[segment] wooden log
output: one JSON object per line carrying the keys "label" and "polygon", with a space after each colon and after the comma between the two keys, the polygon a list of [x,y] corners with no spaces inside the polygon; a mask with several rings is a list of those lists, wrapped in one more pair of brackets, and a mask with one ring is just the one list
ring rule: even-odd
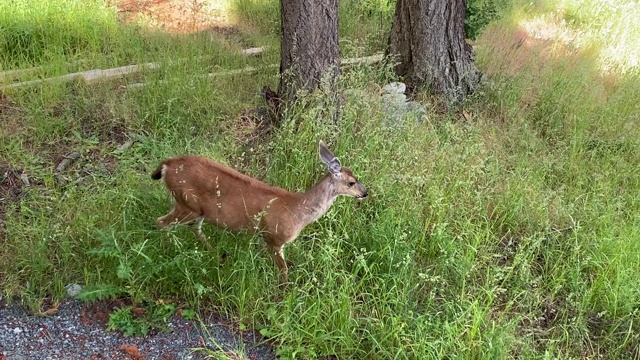
{"label": "wooden log", "polygon": [[140,72],[146,69],[151,69],[151,70],[160,68],[160,65],[157,63],[145,63],[147,64],[125,66],[121,67],[102,70],[101,69],[93,70],[82,73],[82,77],[84,81],[87,85],[90,85],[100,81],[109,80],[120,78],[130,74]]}
{"label": "wooden log", "polygon": [[240,52],[244,55],[251,56],[255,56],[263,53],[266,49],[266,47],[252,47],[254,48],[250,48],[244,49]]}
{"label": "wooden log", "polygon": [[373,64],[381,61],[385,58],[383,54],[376,54],[370,56],[355,58],[342,59],[340,64],[344,66],[365,64],[368,65]]}
{"label": "wooden log", "polygon": [[[39,72],[39,71],[43,71],[47,68],[43,66],[39,66],[35,67],[22,69],[11,70],[0,72],[0,83],[3,83],[16,80],[24,76]],[[82,64],[87,62],[83,59],[79,59],[66,64],[67,65],[77,65]]]}
{"label": "wooden log", "polygon": [[145,63],[147,64],[131,65],[103,70],[101,69],[97,69],[74,73],[61,76],[34,80],[0,86],[0,90],[10,89],[53,82],[68,82],[77,79],[82,79],[87,84],[93,84],[100,81],[120,78],[127,75],[139,72],[145,69],[157,69],[161,66],[157,63]]}
{"label": "wooden log", "polygon": [[[97,69],[44,79],[34,80],[0,86],[0,90],[10,89],[51,82],[67,82],[75,79],[80,78],[88,85],[94,84],[101,81],[115,79],[119,78],[148,69],[154,70],[160,68],[160,63],[147,63],[145,64],[131,65],[103,70]],[[206,76],[210,77],[224,76],[253,73],[263,69],[277,67],[279,64],[272,64],[261,67],[246,67],[241,69],[229,70],[225,70],[207,74]],[[371,56],[357,58],[343,59],[341,61],[342,66],[348,66],[362,64],[372,64],[380,61],[384,58],[383,54],[376,54]],[[265,48],[250,48],[242,51],[246,55],[255,55],[263,52]],[[139,89],[145,86],[145,83],[135,83],[123,87],[129,89]]]}
{"label": "wooden log", "polygon": [[0,90],[18,88],[26,86],[36,85],[41,84],[55,82],[68,82],[76,79],[82,76],[83,73],[79,72],[80,73],[74,73],[68,74],[61,76],[48,78],[44,79],[40,79],[23,82],[11,84],[0,86]]}

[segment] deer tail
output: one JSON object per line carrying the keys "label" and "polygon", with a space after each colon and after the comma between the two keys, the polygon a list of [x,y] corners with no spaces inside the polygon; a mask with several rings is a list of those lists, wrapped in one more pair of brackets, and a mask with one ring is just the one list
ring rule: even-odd
{"label": "deer tail", "polygon": [[155,180],[158,180],[162,178],[164,174],[165,165],[163,160],[163,162],[159,164],[157,168],[151,173],[151,178]]}

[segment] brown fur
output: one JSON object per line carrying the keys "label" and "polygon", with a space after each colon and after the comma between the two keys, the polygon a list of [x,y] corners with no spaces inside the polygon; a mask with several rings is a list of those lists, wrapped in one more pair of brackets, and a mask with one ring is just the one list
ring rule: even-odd
{"label": "brown fur", "polygon": [[284,260],[283,248],[285,244],[295,239],[303,228],[323,215],[338,195],[347,195],[362,198],[367,197],[367,191],[352,174],[351,170],[341,167],[339,161],[321,144],[321,158],[327,165],[332,164],[334,173],[329,173],[313,187],[304,193],[294,193],[278,187],[271,186],[228,167],[199,156],[184,156],[165,159],[152,174],[153,179],[163,178],[174,199],[174,207],[170,213],[157,219],[159,228],[165,228],[173,224],[198,222],[198,235],[203,238],[200,227],[203,220],[235,231],[260,232],[263,237],[283,275],[283,280],[287,282],[287,266]]}

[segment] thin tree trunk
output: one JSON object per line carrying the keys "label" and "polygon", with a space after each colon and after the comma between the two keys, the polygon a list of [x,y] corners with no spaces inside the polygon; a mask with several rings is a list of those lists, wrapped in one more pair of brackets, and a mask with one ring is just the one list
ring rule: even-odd
{"label": "thin tree trunk", "polygon": [[444,97],[449,104],[459,104],[465,96],[474,92],[482,75],[473,62],[473,49],[465,42],[464,31],[464,19],[466,8],[466,0],[397,0],[395,16],[389,41],[389,54],[397,56],[399,63],[395,69],[396,73],[404,79],[410,91],[416,91],[426,87],[436,94]]}
{"label": "thin tree trunk", "polygon": [[282,34],[280,72],[281,78],[278,91],[286,103],[294,99],[298,91],[303,90],[311,92],[318,88],[325,78],[331,84],[340,73],[339,62],[338,31],[338,0],[281,0],[281,14]]}

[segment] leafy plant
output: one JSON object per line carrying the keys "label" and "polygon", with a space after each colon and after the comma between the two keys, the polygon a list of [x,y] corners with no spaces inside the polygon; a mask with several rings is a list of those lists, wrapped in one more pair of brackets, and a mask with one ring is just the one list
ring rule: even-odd
{"label": "leafy plant", "polygon": [[194,320],[196,317],[196,311],[193,309],[182,309],[181,314],[184,319],[189,320]]}
{"label": "leafy plant", "polygon": [[80,300],[87,302],[89,302],[110,299],[116,298],[124,295],[127,293],[126,288],[117,285],[111,284],[92,284],[84,287],[81,291],[76,297]]}
{"label": "leafy plant", "polygon": [[506,8],[509,3],[509,0],[468,0],[465,18],[465,35],[470,39],[475,40],[480,35],[482,31],[489,23],[498,19]]}
{"label": "leafy plant", "polygon": [[112,331],[120,331],[126,336],[143,336],[148,334],[149,330],[153,329],[168,332],[169,328],[166,325],[167,321],[175,312],[175,305],[166,303],[157,303],[143,308],[139,308],[132,306],[127,306],[114,310],[109,316],[109,320],[107,326],[107,330]]}

